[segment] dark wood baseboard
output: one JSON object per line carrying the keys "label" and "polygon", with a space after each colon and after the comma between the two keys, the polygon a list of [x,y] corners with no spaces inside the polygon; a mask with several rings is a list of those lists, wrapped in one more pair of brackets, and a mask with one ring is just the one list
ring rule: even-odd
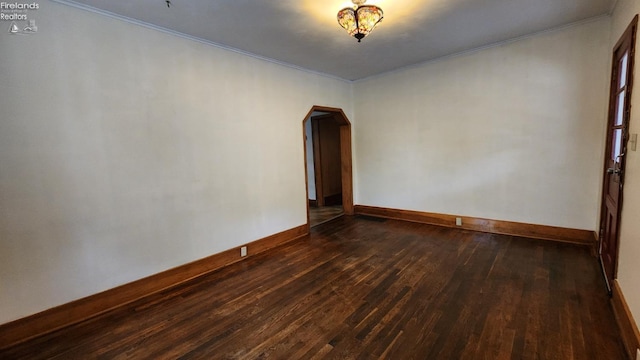
{"label": "dark wood baseboard", "polygon": [[[145,297],[191,280],[246,258],[240,257],[240,247],[231,249],[157,274],[65,304],[44,311],[33,315],[0,325],[0,349],[8,347],[30,339],[91,318],[128,304]],[[309,224],[305,224],[261,239],[241,246],[247,246],[248,257],[302,237],[309,233]]]}
{"label": "dark wood baseboard", "polygon": [[317,200],[315,200],[309,199],[308,202],[310,207],[318,207],[318,203]]}
{"label": "dark wood baseboard", "polygon": [[619,284],[617,280],[614,280],[612,286],[612,293],[611,302],[614,312],[615,317],[621,332],[623,342],[630,359],[636,359],[637,349],[640,349],[640,332],[629,308]]}
{"label": "dark wood baseboard", "polygon": [[[556,241],[577,244],[589,246],[593,248],[596,243],[595,232],[587,230],[583,230],[541,225],[514,222],[470,217],[405,210],[359,205],[355,205],[355,214],[401,220],[476,231]],[[456,226],[456,217],[462,218],[462,226]]]}

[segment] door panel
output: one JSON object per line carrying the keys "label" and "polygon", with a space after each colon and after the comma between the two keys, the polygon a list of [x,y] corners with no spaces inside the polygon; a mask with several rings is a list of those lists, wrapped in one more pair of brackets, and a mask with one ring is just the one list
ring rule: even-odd
{"label": "door panel", "polygon": [[635,36],[638,16],[637,15],[614,49],[612,67],[609,113],[606,150],[603,179],[603,192],[600,231],[600,259],[609,292],[611,289],[611,285],[616,276],[619,241],[619,233],[620,215],[622,208],[626,146],[629,136],[628,132],[630,115],[630,99],[632,88],[632,77]]}
{"label": "door panel", "polygon": [[319,131],[320,129],[320,142],[323,173],[322,171],[323,181],[323,192],[325,199],[325,204],[330,205],[340,204],[342,195],[341,176],[340,145],[340,128],[333,119],[329,120],[320,121]]}

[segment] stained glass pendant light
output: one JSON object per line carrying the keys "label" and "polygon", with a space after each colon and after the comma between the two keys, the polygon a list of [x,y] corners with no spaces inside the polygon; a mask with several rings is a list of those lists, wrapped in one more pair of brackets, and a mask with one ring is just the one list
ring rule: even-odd
{"label": "stained glass pendant light", "polygon": [[350,35],[355,37],[359,42],[374,29],[377,24],[383,19],[383,13],[382,9],[374,5],[363,5],[367,0],[351,0],[355,5],[353,8],[349,7],[343,9],[338,12],[337,17],[338,22]]}

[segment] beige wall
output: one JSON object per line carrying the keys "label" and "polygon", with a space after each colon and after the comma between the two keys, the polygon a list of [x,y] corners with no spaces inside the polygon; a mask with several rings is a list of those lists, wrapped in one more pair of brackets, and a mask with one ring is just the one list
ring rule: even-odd
{"label": "beige wall", "polygon": [[610,18],[603,17],[589,22],[539,34],[478,51],[443,59],[358,82],[354,84],[358,159],[357,174],[361,180],[357,189],[357,200],[360,204],[594,230],[597,225],[607,99]]}
{"label": "beige wall", "polygon": [[155,273],[306,223],[306,202],[302,126],[302,119],[314,104],[343,108],[352,121],[351,83],[297,70],[53,2],[42,2],[35,14],[39,33],[28,36],[9,35],[4,27],[0,33],[0,296],[0,324]]}
{"label": "beige wall", "polygon": [[[636,322],[640,321],[640,190],[640,147],[638,151],[627,151],[624,197],[621,224],[618,271],[618,280]],[[609,54],[635,15],[640,13],[640,2],[636,0],[618,0],[617,4],[612,16],[612,27]],[[640,79],[638,75],[640,70],[640,57],[637,52],[640,48],[640,43],[636,42],[636,49],[634,79],[634,86],[631,103],[630,133],[640,134]]]}

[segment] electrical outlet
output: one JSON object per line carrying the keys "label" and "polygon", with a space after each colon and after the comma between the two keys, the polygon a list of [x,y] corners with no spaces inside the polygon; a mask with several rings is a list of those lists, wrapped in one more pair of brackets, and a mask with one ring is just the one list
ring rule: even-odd
{"label": "electrical outlet", "polygon": [[240,254],[242,258],[243,257],[247,256],[247,246],[242,246],[240,250]]}
{"label": "electrical outlet", "polygon": [[461,217],[456,217],[456,226],[462,226],[462,221]]}

